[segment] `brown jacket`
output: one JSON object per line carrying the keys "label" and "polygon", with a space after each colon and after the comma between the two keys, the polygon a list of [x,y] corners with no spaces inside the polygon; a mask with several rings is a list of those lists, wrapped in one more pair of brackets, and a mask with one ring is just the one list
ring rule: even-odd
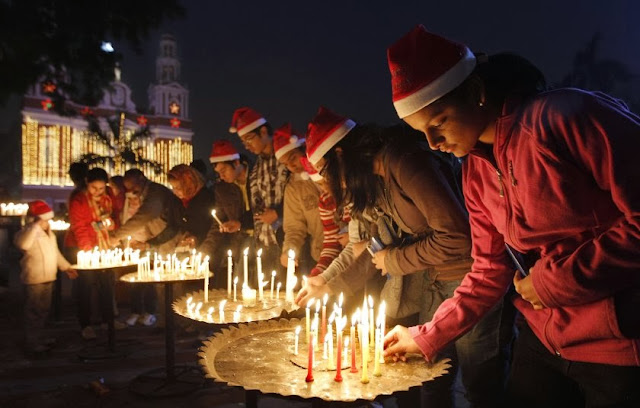
{"label": "brown jacket", "polygon": [[421,271],[429,271],[429,275],[438,280],[452,280],[461,279],[470,269],[472,261],[470,254],[471,244],[468,217],[457,183],[452,158],[432,151],[422,143],[402,143],[390,146],[381,153],[385,173],[383,190],[379,204],[381,210],[392,218],[401,230],[399,238],[404,238],[403,243],[391,248],[385,260],[386,269],[393,276],[405,275]]}

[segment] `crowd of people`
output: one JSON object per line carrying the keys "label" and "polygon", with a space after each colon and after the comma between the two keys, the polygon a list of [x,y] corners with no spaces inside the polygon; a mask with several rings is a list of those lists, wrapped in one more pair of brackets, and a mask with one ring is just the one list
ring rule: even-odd
{"label": "crowd of people", "polygon": [[[388,317],[397,324],[385,336],[385,357],[404,360],[406,353],[421,353],[427,361],[451,358],[450,374],[425,383],[419,392],[423,407],[453,407],[452,388],[458,369],[471,407],[595,407],[640,405],[640,322],[637,311],[640,306],[640,198],[633,177],[640,163],[633,158],[640,121],[622,102],[601,93],[575,89],[547,89],[543,74],[528,60],[513,54],[484,55],[417,26],[387,49],[394,107],[404,123],[389,127],[360,123],[321,106],[303,138],[288,124],[274,130],[266,118],[250,107],[236,109],[230,127],[253,157],[242,156],[228,139],[215,140],[209,159],[219,179],[210,189],[198,169],[182,164],[168,171],[170,189],[149,180],[138,168],[110,178],[102,168],[92,168],[80,177],[69,201],[70,230],[65,245],[66,261],[50,241],[45,204],[34,204],[29,211],[35,219],[16,240],[25,253],[24,270],[43,268],[42,278],[26,278],[28,302],[25,317],[33,344],[45,294],[55,266],[75,277],[70,265],[77,250],[114,247],[131,236],[131,246],[165,252],[195,249],[211,257],[213,272],[225,270],[227,249],[239,258],[244,248],[261,249],[264,271],[286,267],[289,249],[295,251],[299,270],[308,277],[295,299],[302,306],[310,299],[340,293],[357,298],[364,292],[386,300]],[[90,324],[89,286],[113,284],[108,275],[78,274],[78,317],[83,338],[96,337]],[[133,294],[129,324],[154,324],[154,290]],[[33,242],[52,247],[46,262],[33,261]],[[114,311],[113,298],[102,297],[100,304],[104,320]],[[226,287],[227,273],[214,273],[213,287]],[[399,401],[404,406],[416,406],[415,401]],[[211,217],[214,208],[221,224]]]}

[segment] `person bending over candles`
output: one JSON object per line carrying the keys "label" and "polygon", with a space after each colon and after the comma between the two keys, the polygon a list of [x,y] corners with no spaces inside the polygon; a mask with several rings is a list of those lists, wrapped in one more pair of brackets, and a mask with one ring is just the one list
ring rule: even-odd
{"label": "person bending over candles", "polygon": [[[576,89],[545,90],[543,74],[526,59],[512,54],[474,55],[467,47],[427,31],[423,26],[417,26],[388,49],[394,104],[400,117],[415,129],[424,133],[431,149],[450,152],[463,160],[463,186],[471,224],[474,264],[453,297],[443,302],[429,322],[420,326],[395,328],[385,337],[386,354],[398,358],[409,352],[421,352],[430,361],[449,344],[467,331],[499,301],[513,282],[518,293],[512,300],[524,318],[516,344],[507,390],[507,406],[530,407],[555,406],[640,406],[640,314],[640,187],[637,182],[640,166],[636,156],[640,145],[640,119],[621,102],[604,94]],[[513,252],[537,254],[538,260],[516,271],[504,249],[506,242]]]}
{"label": "person bending over candles", "polygon": [[[309,125],[307,140],[307,156],[326,180],[338,205],[352,204],[352,216],[358,216],[367,210],[376,214],[379,237],[387,247],[374,253],[372,261],[378,270],[389,277],[381,297],[386,300],[389,314],[399,318],[417,314],[418,321],[423,323],[430,320],[438,305],[451,296],[471,267],[469,225],[456,178],[456,162],[451,155],[432,152],[417,132],[404,125],[384,128],[373,125],[362,125],[322,107]],[[502,320],[502,307],[496,307],[492,315],[478,324],[477,330],[462,337],[441,355],[452,359],[454,368],[449,374],[424,384],[422,391],[423,406],[450,406],[452,402],[452,387],[455,379],[456,355],[458,356],[466,389],[471,400],[498,398],[502,393],[502,377],[506,356],[500,346],[507,347],[510,339],[505,338],[503,344],[498,341],[500,324]],[[493,387],[491,394],[487,395],[489,386]]]}

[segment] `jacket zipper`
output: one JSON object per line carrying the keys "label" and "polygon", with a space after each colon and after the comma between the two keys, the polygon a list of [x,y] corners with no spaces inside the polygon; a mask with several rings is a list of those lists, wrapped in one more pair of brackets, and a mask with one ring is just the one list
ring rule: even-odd
{"label": "jacket zipper", "polygon": [[504,198],[505,196],[504,191],[504,187],[502,178],[502,174],[500,170],[496,167],[494,167],[497,174],[498,181],[499,185],[499,196]]}

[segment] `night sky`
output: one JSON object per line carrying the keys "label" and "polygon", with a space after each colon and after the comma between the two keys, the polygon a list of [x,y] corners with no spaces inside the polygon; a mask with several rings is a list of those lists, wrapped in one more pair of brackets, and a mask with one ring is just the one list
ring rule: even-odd
{"label": "night sky", "polygon": [[227,133],[234,108],[248,106],[258,109],[276,128],[289,120],[301,135],[319,106],[324,105],[357,121],[389,124],[397,120],[390,98],[390,84],[386,61],[386,48],[416,24],[421,23],[434,32],[465,43],[474,51],[488,52],[513,51],[525,56],[541,68],[550,83],[559,81],[570,69],[574,54],[585,46],[596,32],[602,32],[601,55],[622,61],[635,73],[640,74],[640,26],[638,22],[640,3],[636,1],[598,0],[569,1],[549,0],[427,1],[295,1],[227,1],[183,0],[182,4],[188,9],[186,18],[165,24],[150,36],[143,56],[137,56],[124,45],[123,80],[132,88],[134,102],[139,106],[147,106],[147,87],[154,74],[158,40],[161,33],[170,32],[176,36],[182,67],[181,82],[190,89],[190,111],[194,132],[194,157],[208,160],[212,140],[228,137],[240,146],[237,136]]}

